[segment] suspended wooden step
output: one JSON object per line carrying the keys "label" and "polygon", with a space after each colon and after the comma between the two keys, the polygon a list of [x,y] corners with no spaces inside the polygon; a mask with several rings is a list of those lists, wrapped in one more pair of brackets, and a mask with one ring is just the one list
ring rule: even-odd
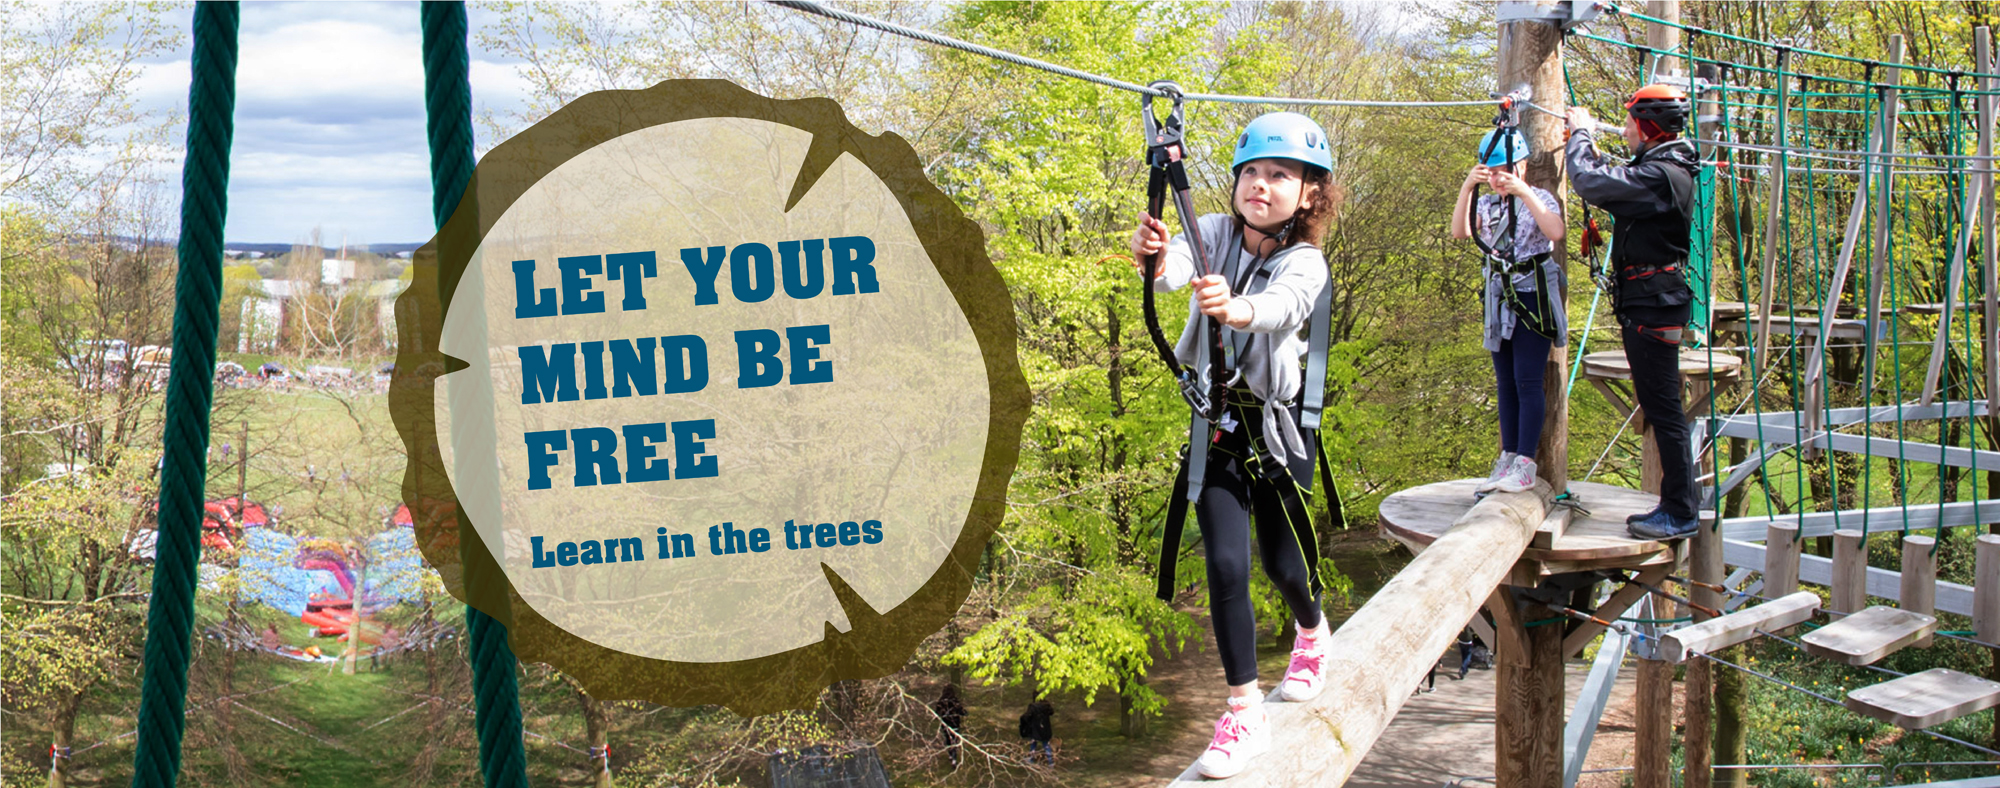
{"label": "suspended wooden step", "polygon": [[1806,650],[1820,657],[1858,666],[1870,664],[1902,648],[1913,644],[1934,633],[1937,621],[1933,616],[1885,606],[1873,606],[1803,636],[1801,640]]}
{"label": "suspended wooden step", "polygon": [[1768,631],[1789,627],[1807,621],[1817,610],[1821,599],[1811,591],[1801,591],[1762,604],[1675,630],[1661,638],[1661,648],[1656,658],[1671,662],[1680,663],[1693,653],[1708,653],[1755,638],[1759,630]]}
{"label": "suspended wooden step", "polygon": [[1882,683],[1855,689],[1847,694],[1844,705],[1854,711],[1908,729],[1927,728],[1969,714],[2000,705],[2000,683],[1945,668],[1935,668]]}

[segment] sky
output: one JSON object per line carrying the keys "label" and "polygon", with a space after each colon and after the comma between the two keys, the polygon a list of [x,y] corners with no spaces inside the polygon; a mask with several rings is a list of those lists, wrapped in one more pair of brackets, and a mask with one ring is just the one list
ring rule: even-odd
{"label": "sky", "polygon": [[[229,242],[290,243],[306,240],[317,225],[325,245],[424,242],[432,235],[420,33],[416,2],[254,2],[242,4],[235,127],[225,240]],[[471,6],[473,113],[518,111],[523,105],[527,89],[509,62],[478,47],[476,34],[487,15]],[[151,59],[137,83],[135,97],[143,110],[186,113],[191,44],[185,40],[178,51]],[[193,12],[183,7],[167,14],[187,39]],[[185,145],[184,125],[171,132],[174,147]],[[177,188],[179,162],[174,162],[170,183]],[[478,140],[481,151],[496,141]]]}

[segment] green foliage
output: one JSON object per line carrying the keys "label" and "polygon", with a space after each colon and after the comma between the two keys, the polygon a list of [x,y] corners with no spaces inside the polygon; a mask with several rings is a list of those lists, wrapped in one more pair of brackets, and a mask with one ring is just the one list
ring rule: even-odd
{"label": "green foliage", "polygon": [[1166,701],[1139,682],[1152,662],[1155,641],[1168,650],[1178,650],[1198,632],[1188,617],[1170,610],[1153,598],[1147,578],[1129,570],[1108,570],[1116,573],[1085,574],[1066,589],[1053,585],[1037,588],[1010,613],[981,629],[945,658],[946,663],[965,666],[980,681],[1033,682],[1039,696],[1078,691],[1089,705],[1100,689],[1111,689],[1127,696],[1141,713],[1156,714]]}

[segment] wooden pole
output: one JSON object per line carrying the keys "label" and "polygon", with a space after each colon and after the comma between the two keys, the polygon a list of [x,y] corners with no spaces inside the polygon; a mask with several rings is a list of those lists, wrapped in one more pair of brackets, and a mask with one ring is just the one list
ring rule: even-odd
{"label": "wooden pole", "polygon": [[[1927,536],[1908,536],[1903,539],[1902,550],[1902,568],[1900,580],[1899,608],[1928,615],[1934,615],[1937,564],[1934,552],[1935,539]],[[1913,645],[1928,648],[1933,644],[1933,636],[1927,633]]]}
{"label": "wooden pole", "polygon": [[[1974,611],[1973,620],[1975,638],[1988,643],[2000,643],[2000,535],[1986,534],[1978,537],[1975,546]],[[2000,648],[1993,651],[1993,662],[1988,677],[2000,682]],[[1994,714],[1993,747],[2000,750],[2000,711]]]}
{"label": "wooden pole", "polygon": [[[1673,728],[1672,705],[1674,664],[1663,660],[1642,657],[1637,662],[1637,684],[1635,700],[1635,737],[1634,784],[1636,788],[1673,788],[1670,762]],[[1671,610],[1667,606],[1658,604],[1656,598],[1649,597],[1645,606],[1641,608],[1650,617],[1658,618],[1656,611]]]}
{"label": "wooden pole", "polygon": [[[1876,354],[1879,341],[1877,319],[1880,312],[1887,259],[1893,242],[1891,227],[1893,208],[1891,199],[1876,199],[1875,239],[1867,299],[1862,317],[1868,328],[1866,334],[1861,385],[1861,399],[1864,404],[1872,404]],[[1892,152],[1897,148],[1897,122],[1900,107],[1898,86],[1905,47],[1904,37],[1898,33],[1890,37],[1884,71],[1882,99],[1883,105],[1881,151]],[[1894,163],[1885,158],[1879,158],[1880,179],[1875,188],[1879,195],[1894,195]]]}
{"label": "wooden pole", "polygon": [[[2000,342],[1996,342],[1996,332],[2000,332],[2000,270],[1996,270],[1996,253],[2000,253],[2000,230],[1996,230],[1993,163],[1987,159],[1979,169],[1977,179],[1981,186],[1979,205],[1983,232],[1981,238],[1981,271],[1984,320],[1982,327],[1985,396],[1990,402],[2000,390]],[[1979,81],[1982,94],[1975,99],[1978,120],[1977,155],[1987,158],[1993,154],[1993,129],[1995,118],[1995,100],[1991,93],[2000,82],[1990,77],[1982,77]],[[1975,63],[1981,73],[1994,73],[1995,63],[1989,27],[1979,27],[1974,30]],[[1989,416],[1985,421],[1989,443],[2000,447],[2000,418]],[[1986,497],[1992,497],[1995,489],[2000,489],[2000,469],[1988,470]],[[2000,713],[1995,713],[1996,741],[2000,741]],[[1991,533],[2000,534],[2000,522],[1990,525]],[[2000,668],[2000,652],[1996,652],[1996,668]]]}
{"label": "wooden pole", "polygon": [[237,498],[239,514],[245,510],[247,502],[247,474],[249,430],[249,422],[246,418],[242,423],[238,448],[239,454],[238,483]]}
{"label": "wooden pole", "polygon": [[1834,533],[1835,553],[1833,560],[1830,609],[1847,614],[1856,613],[1866,607],[1866,573],[1867,563],[1865,537],[1862,531],[1841,528]]}
{"label": "wooden pole", "polygon": [[[1500,26],[1497,83],[1503,92],[1526,85],[1536,104],[1560,114],[1566,107],[1566,87],[1561,58],[1562,32],[1552,24],[1536,21],[1507,22]],[[1550,191],[1561,205],[1566,205],[1567,183],[1564,170],[1564,121],[1540,112],[1523,111],[1519,129],[1533,151],[1522,173],[1527,183]],[[1545,391],[1545,428],[1535,451],[1539,475],[1558,492],[1568,489],[1568,403],[1564,387],[1550,384]],[[1567,378],[1567,347],[1555,347],[1546,362],[1544,380],[1561,381]],[[1566,245],[1557,243],[1551,252],[1559,269],[1567,270]],[[1566,291],[1560,300],[1566,310],[1570,299]]]}
{"label": "wooden pole", "polygon": [[1762,596],[1775,599],[1788,595],[1798,590],[1798,578],[1801,549],[1798,525],[1789,523],[1772,523],[1767,526],[1766,548],[1764,559]]}
{"label": "wooden pole", "polygon": [[[1510,652],[1502,650],[1496,657],[1496,726],[1495,751],[1496,788],[1537,788],[1560,785],[1563,776],[1562,739],[1564,719],[1563,625],[1544,625],[1525,629],[1518,635],[1525,648]],[[1520,628],[1519,618],[1510,623]]]}

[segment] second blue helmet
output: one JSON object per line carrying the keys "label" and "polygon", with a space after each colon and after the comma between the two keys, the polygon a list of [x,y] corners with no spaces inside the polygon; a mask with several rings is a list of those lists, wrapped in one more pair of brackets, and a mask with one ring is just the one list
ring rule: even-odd
{"label": "second blue helmet", "polygon": [[1331,171],[1332,162],[1325,133],[1320,125],[1305,115],[1291,112],[1277,112],[1259,116],[1245,126],[1237,141],[1231,167],[1232,173],[1249,161],[1266,158],[1282,158],[1295,160]]}
{"label": "second blue helmet", "polygon": [[[1531,149],[1524,136],[1517,129],[1493,129],[1482,137],[1477,150],[1481,163],[1490,167],[1512,164],[1530,158]],[[1499,142],[1495,142],[1496,136],[1500,136]]]}

